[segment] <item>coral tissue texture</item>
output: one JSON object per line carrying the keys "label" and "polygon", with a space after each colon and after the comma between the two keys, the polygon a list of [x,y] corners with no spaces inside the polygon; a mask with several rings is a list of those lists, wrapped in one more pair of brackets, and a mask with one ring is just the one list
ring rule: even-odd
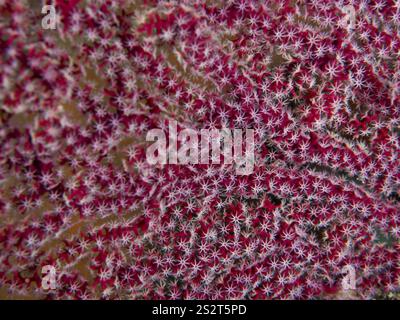
{"label": "coral tissue texture", "polygon": [[[360,300],[392,295],[400,289],[399,117],[400,113],[400,4],[399,0],[361,1],[200,1],[56,0],[55,6],[59,19],[56,29],[42,29],[41,1],[0,0],[0,296],[9,298],[66,299],[313,299],[337,297],[343,294],[343,280],[355,273],[355,284],[344,293]],[[167,128],[170,120],[177,120],[179,128],[251,128],[255,130],[255,162],[253,174],[237,175],[233,165],[150,165],[146,160],[146,133],[153,128]],[[54,266],[56,278],[55,288],[43,287],[43,266]]]}

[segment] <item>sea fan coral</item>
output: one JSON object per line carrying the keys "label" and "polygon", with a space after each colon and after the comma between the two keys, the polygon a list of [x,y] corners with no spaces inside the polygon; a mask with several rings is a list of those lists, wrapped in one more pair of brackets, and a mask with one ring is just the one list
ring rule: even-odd
{"label": "sea fan coral", "polygon": [[[176,1],[83,0],[54,2],[58,18],[56,29],[43,30],[42,17],[40,1],[0,0],[0,295],[11,297],[29,296],[53,299],[301,299],[324,298],[342,291],[342,280],[349,267],[356,273],[354,296],[365,299],[400,290],[399,116],[400,112],[400,1],[317,1],[247,1],[243,0],[209,1],[196,0]],[[146,133],[153,128],[167,129],[171,120],[179,122],[179,129],[252,128],[255,133],[255,166],[251,175],[237,175],[233,165],[181,164],[150,165],[146,160]],[[43,286],[44,266],[54,266],[56,281],[54,289]]]}

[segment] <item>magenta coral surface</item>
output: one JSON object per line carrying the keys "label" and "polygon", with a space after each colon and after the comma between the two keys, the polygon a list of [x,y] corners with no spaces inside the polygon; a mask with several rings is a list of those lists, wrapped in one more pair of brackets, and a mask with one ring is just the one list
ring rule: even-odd
{"label": "magenta coral surface", "polygon": [[[40,1],[0,0],[0,286],[2,296],[59,299],[303,299],[324,298],[342,291],[343,270],[351,266],[357,275],[353,295],[364,300],[400,289],[399,117],[400,111],[400,1],[377,1],[138,1],[118,0],[54,1],[60,18],[56,30],[43,30]],[[178,120],[180,128],[251,128],[255,130],[255,171],[248,175],[237,175],[232,165],[150,165],[146,160],[146,133],[153,128],[167,128],[169,120]],[[57,287],[49,291],[42,287],[42,266],[54,266],[57,271]],[[343,8],[352,5],[354,13],[350,18]]]}

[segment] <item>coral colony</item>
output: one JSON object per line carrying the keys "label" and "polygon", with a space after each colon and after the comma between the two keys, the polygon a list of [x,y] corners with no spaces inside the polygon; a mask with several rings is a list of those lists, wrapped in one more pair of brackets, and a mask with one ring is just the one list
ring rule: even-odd
{"label": "coral colony", "polygon": [[[52,1],[0,0],[0,297],[27,297],[54,299],[326,299],[346,297],[368,299],[397,295],[400,288],[399,118],[400,114],[400,4],[399,0],[309,1],[188,0],[184,1],[74,0],[53,2],[58,20],[54,22],[41,8]],[[210,134],[204,142],[216,147],[201,149],[201,130],[228,132],[234,146],[227,151],[220,135]],[[156,145],[159,137],[153,129],[163,131],[167,159]],[[176,139],[169,140],[171,122],[176,124]],[[148,161],[147,153],[162,161]],[[248,170],[237,172],[243,161]],[[253,137],[254,143],[246,144],[247,137]],[[183,133],[187,128],[198,134]]]}

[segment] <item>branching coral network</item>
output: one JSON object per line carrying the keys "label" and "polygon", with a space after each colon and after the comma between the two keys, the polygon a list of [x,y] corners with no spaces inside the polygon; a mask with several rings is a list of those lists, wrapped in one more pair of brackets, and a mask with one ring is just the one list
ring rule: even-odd
{"label": "branching coral network", "polygon": [[[400,291],[399,119],[400,111],[400,1],[376,1],[233,1],[135,1],[121,0],[53,1],[58,17],[56,29],[43,30],[40,1],[0,0],[0,296],[60,299],[308,299],[337,297],[345,292],[353,298],[370,299]],[[157,127],[167,131],[170,121],[176,121],[179,129],[254,129],[254,171],[247,175],[237,175],[233,164],[151,164],[146,161],[146,132]],[[43,286],[43,267],[54,269],[55,283]],[[353,284],[343,289],[343,279],[351,273]]]}

